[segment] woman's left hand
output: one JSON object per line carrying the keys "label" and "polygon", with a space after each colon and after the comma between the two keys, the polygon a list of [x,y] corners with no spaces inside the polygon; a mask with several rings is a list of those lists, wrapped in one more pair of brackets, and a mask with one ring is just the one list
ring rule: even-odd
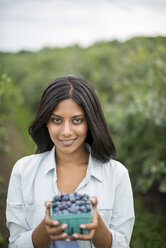
{"label": "woman's left hand", "polygon": [[93,208],[93,214],[91,223],[87,224],[84,224],[84,223],[80,225],[80,229],[81,228],[88,231],[90,232],[87,234],[83,234],[75,233],[71,236],[69,238],[69,236],[64,240],[66,241],[83,240],[92,240],[95,233],[95,230],[98,226],[98,217],[97,206],[98,200],[97,202],[97,197],[94,196],[89,199],[91,201]]}

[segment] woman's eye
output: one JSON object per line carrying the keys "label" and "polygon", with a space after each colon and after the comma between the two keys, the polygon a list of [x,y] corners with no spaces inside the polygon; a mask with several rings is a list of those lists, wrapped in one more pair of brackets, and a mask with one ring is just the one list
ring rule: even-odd
{"label": "woman's eye", "polygon": [[59,118],[53,118],[51,119],[53,123],[61,124],[59,123],[61,123],[61,119]]}
{"label": "woman's eye", "polygon": [[74,124],[78,124],[82,123],[83,119],[74,119],[73,122]]}

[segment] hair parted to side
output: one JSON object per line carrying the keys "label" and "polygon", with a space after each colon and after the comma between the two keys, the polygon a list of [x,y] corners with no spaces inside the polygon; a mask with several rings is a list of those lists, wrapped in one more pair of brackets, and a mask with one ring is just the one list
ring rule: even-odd
{"label": "hair parted to side", "polygon": [[102,162],[108,162],[110,159],[115,157],[116,152],[114,144],[108,130],[101,106],[99,102],[98,98],[94,90],[90,84],[82,77],[70,76],[66,76],[58,78],[47,87],[44,92],[41,99],[38,111],[34,120],[31,124],[29,128],[29,133],[37,145],[37,152],[35,153],[40,153],[51,150],[54,144],[51,139],[46,125],[50,117],[50,116],[57,104],[66,99],[71,99],[78,103],[84,110],[88,125],[88,131],[85,143],[86,141],[91,147],[91,152],[93,157]]}

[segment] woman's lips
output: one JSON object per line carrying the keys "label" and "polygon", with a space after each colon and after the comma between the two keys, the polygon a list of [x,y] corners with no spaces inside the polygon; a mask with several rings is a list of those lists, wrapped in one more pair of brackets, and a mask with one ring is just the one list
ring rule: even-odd
{"label": "woman's lips", "polygon": [[68,140],[60,140],[61,143],[66,146],[72,145],[76,139],[72,139]]}

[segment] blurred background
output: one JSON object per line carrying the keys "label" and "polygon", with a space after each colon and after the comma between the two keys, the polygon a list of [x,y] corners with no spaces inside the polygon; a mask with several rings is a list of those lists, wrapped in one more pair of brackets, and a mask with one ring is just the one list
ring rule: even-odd
{"label": "blurred background", "polygon": [[21,157],[34,153],[36,148],[27,131],[37,109],[43,89],[52,81],[59,76],[70,74],[82,75],[93,85],[101,102],[109,128],[117,149],[117,160],[121,161],[129,170],[133,188],[136,214],[136,220],[130,248],[166,248],[166,144],[166,0],[83,0],[46,0],[0,0],[0,214],[0,247],[6,248],[8,243],[8,232],[6,228],[5,218],[6,195],[10,174],[14,163]]}

